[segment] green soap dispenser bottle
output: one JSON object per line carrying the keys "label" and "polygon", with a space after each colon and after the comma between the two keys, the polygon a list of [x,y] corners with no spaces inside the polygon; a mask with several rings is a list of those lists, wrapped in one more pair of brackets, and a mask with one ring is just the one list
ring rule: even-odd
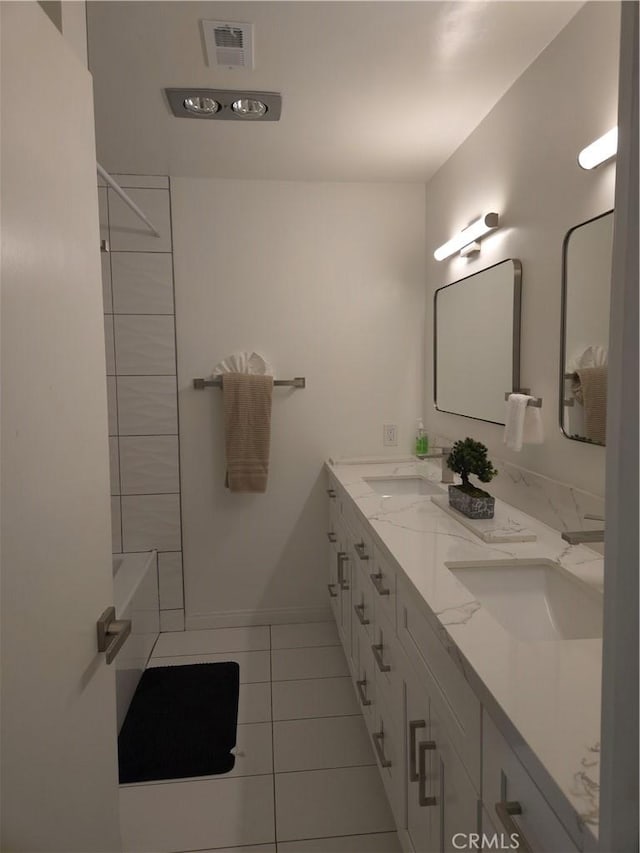
{"label": "green soap dispenser bottle", "polygon": [[415,445],[415,455],[419,457],[428,455],[428,440],[422,419],[418,419],[417,426],[417,433]]}

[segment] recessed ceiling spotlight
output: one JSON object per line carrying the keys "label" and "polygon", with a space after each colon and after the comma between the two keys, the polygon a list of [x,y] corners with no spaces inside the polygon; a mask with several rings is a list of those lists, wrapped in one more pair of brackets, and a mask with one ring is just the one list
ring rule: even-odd
{"label": "recessed ceiling spotlight", "polygon": [[183,104],[184,108],[189,112],[200,115],[211,115],[217,112],[221,108],[218,102],[212,98],[194,95],[184,99]]}
{"label": "recessed ceiling spotlight", "polygon": [[281,114],[282,99],[280,93],[239,90],[224,90],[197,88],[167,88],[165,91],[169,107],[176,117],[208,121],[264,122],[279,121]]}
{"label": "recessed ceiling spotlight", "polygon": [[232,104],[232,109],[236,114],[245,118],[259,118],[265,115],[268,108],[262,101],[250,98],[242,98],[235,100]]}

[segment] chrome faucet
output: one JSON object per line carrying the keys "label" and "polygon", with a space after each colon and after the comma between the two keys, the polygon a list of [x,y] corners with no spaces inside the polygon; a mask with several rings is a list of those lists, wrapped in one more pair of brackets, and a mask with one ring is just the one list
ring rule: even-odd
{"label": "chrome faucet", "polygon": [[444,484],[454,484],[454,473],[449,467],[447,463],[448,456],[452,451],[452,447],[445,446],[443,447],[432,446],[431,450],[425,455],[419,455],[418,459],[440,458],[442,463],[442,469],[441,482]]}
{"label": "chrome faucet", "polygon": [[562,539],[572,545],[584,543],[600,543],[604,542],[605,530],[600,530],[564,531],[561,535]]}
{"label": "chrome faucet", "polygon": [[[562,539],[572,544],[591,543],[604,543],[604,529],[595,529],[597,530],[567,531],[561,534]],[[585,513],[584,519],[605,522],[604,515],[597,514]]]}

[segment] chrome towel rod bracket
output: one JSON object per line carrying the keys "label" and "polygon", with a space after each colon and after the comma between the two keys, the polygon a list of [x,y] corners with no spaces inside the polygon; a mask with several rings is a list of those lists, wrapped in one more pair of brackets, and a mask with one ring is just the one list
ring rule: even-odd
{"label": "chrome towel rod bracket", "polygon": [[[193,381],[193,387],[198,390],[202,390],[208,387],[213,387],[222,388],[222,379],[220,378],[209,380],[202,378],[195,378]],[[295,377],[297,378],[286,380],[274,380],[274,386],[285,386],[299,388],[306,388],[306,377]]]}
{"label": "chrome towel rod bracket", "polygon": [[[535,398],[527,401],[527,406],[529,407],[542,408],[542,398]],[[504,398],[507,402],[510,396],[510,395],[516,393],[529,395],[530,391],[529,389],[521,389],[509,392],[505,392]]]}

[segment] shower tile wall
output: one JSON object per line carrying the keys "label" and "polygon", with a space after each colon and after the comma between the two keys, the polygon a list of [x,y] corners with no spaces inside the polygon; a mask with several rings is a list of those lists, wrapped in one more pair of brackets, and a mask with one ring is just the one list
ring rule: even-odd
{"label": "shower tile wall", "polygon": [[111,475],[113,553],[158,550],[161,631],[184,630],[184,604],[181,541],[180,486],[173,269],[169,179],[165,177],[119,175],[114,177],[148,216],[162,236],[154,238],[111,188],[99,186],[101,238],[108,241],[110,251],[101,253],[104,304]]}

